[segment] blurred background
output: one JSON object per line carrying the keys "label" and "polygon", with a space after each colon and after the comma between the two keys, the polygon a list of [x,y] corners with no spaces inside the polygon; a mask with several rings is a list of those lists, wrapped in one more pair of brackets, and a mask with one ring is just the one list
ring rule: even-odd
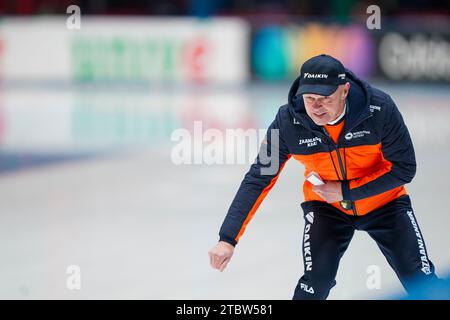
{"label": "blurred background", "polygon": [[[356,1],[228,0],[130,1],[110,0],[88,1],[28,0],[10,1],[0,0],[0,269],[0,299],[290,299],[303,269],[301,251],[303,220],[301,211],[303,167],[291,160],[246,230],[225,273],[210,269],[207,252],[218,241],[218,230],[242,179],[258,150],[249,147],[247,160],[231,164],[202,162],[202,155],[208,147],[228,151],[246,142],[243,135],[231,146],[222,140],[207,140],[202,133],[211,128],[225,136],[228,129],[266,129],[280,106],[286,103],[289,86],[296,77],[302,62],[319,53],[332,54],[363,79],[388,92],[402,111],[415,145],[418,168],[417,176],[408,187],[429,254],[441,277],[450,272],[450,172],[447,168],[450,158],[450,1]],[[403,294],[403,289],[374,242],[366,234],[357,232],[341,262],[336,285],[329,299],[381,299]],[[174,163],[172,154],[179,142],[173,135],[181,129],[192,135],[190,147],[191,163]],[[374,271],[379,269],[380,285],[375,288],[367,284]],[[74,275],[70,266],[79,268],[79,288],[70,285]],[[367,7],[377,4],[381,18],[372,16],[377,13]],[[201,124],[200,134],[193,135],[197,124]]]}

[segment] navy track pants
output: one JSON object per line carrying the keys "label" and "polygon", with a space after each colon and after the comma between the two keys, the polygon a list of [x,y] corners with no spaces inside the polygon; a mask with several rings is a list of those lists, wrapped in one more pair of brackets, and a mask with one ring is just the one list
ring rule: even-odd
{"label": "navy track pants", "polygon": [[326,299],[332,287],[336,285],[335,279],[340,261],[352,238],[355,230],[362,230],[367,232],[371,238],[375,240],[378,246],[397,275],[406,291],[412,290],[413,285],[416,281],[437,279],[433,264],[428,257],[423,237],[413,212],[409,195],[405,195],[363,216],[350,216],[324,202],[310,201],[302,203],[305,221],[304,237],[302,246],[304,267],[304,274],[300,279],[295,289],[293,299]]}

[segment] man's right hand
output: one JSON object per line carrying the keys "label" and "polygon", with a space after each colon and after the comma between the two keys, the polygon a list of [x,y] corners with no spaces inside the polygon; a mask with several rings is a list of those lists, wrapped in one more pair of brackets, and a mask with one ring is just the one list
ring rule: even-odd
{"label": "man's right hand", "polygon": [[217,269],[221,272],[225,269],[229,261],[230,261],[234,251],[234,246],[228,243],[223,241],[219,241],[208,253],[211,266],[215,269]]}

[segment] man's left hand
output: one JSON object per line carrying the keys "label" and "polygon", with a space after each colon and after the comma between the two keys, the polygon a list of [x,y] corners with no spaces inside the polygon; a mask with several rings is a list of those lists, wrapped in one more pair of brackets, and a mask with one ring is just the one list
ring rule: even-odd
{"label": "man's left hand", "polygon": [[325,184],[317,186],[313,185],[312,190],[328,203],[338,202],[343,200],[342,190],[341,186],[341,182],[335,181],[325,181],[324,180]]}

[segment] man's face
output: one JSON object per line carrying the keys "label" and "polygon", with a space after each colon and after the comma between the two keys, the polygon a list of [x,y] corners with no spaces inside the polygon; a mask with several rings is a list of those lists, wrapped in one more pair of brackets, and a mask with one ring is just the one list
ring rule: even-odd
{"label": "man's face", "polygon": [[336,91],[329,96],[323,96],[315,94],[303,94],[303,98],[306,111],[309,117],[318,125],[322,126],[336,119],[343,111],[345,104],[345,100],[351,85],[347,82],[346,84],[340,85]]}

